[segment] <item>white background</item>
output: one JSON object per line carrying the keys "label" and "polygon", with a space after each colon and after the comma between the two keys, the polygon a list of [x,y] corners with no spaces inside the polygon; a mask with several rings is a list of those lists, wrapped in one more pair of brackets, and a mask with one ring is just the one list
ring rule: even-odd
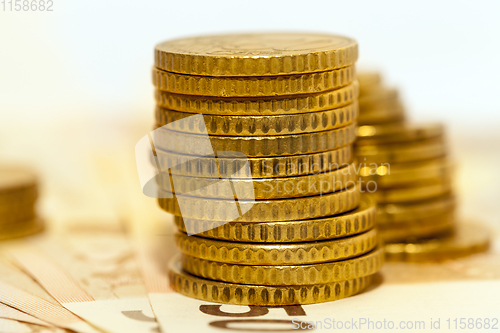
{"label": "white background", "polygon": [[3,12],[0,3],[0,110],[2,124],[36,123],[84,117],[106,120],[125,118],[153,120],[153,88],[150,80],[154,45],[162,40],[184,36],[220,32],[267,30],[292,30],[328,32],[353,36],[360,44],[359,68],[381,69],[388,83],[399,87],[413,119],[434,119],[444,121],[454,130],[474,129],[479,134],[494,130],[500,123],[500,37],[500,1],[286,1],[262,0],[244,1],[154,1],[106,0],[68,1],[54,0],[53,12]]}

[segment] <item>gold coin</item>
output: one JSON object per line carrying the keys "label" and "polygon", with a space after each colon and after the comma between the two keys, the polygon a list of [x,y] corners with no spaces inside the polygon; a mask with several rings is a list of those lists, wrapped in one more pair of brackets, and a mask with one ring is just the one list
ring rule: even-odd
{"label": "gold coin", "polygon": [[372,92],[368,94],[363,94],[359,97],[358,101],[363,111],[368,111],[371,107],[375,107],[379,105],[391,105],[399,99],[398,92],[396,89],[387,89],[382,87],[378,87],[377,89]]}
{"label": "gold coin", "polygon": [[346,238],[303,243],[287,243],[271,244],[267,243],[263,244],[234,242],[229,242],[203,238],[196,236],[189,236],[183,233],[177,233],[175,238],[176,244],[180,251],[186,255],[202,259],[226,263],[249,265],[300,265],[343,260],[361,255],[370,251],[376,247],[378,240],[378,236],[376,228],[364,233]]}
{"label": "gold coin", "polygon": [[391,124],[375,125],[366,125],[358,127],[357,132],[358,139],[355,143],[359,145],[364,144],[380,144],[387,143],[404,142],[430,139],[444,135],[444,127],[439,123],[430,123],[416,124],[402,123],[404,124],[396,123]]}
{"label": "gold coin", "polygon": [[313,73],[282,76],[240,77],[233,77],[195,76],[175,73],[163,71],[156,68],[153,69],[153,84],[160,90],[181,94],[224,97],[243,97],[250,96],[254,97],[267,96],[277,96],[301,94],[311,94],[335,89],[346,86],[355,79],[355,70],[354,66],[350,66],[330,71]]}
{"label": "gold coin", "polygon": [[0,230],[0,240],[4,240],[11,239],[28,236],[42,231],[44,228],[44,222],[40,219],[34,219],[32,220],[28,220],[23,223],[19,223],[14,227],[7,230]]}
{"label": "gold coin", "polygon": [[38,190],[36,186],[28,188],[15,190],[8,192],[3,192],[0,196],[0,214],[14,214],[19,211],[23,210],[34,205],[38,197]]}
{"label": "gold coin", "polygon": [[454,209],[456,204],[454,197],[450,195],[442,197],[414,203],[407,203],[393,204],[379,205],[377,211],[377,221],[379,224],[398,223],[403,223],[429,218]]}
{"label": "gold coin", "polygon": [[358,46],[355,40],[345,37],[327,34],[297,33],[254,33],[250,34],[231,34],[204,36],[180,39],[162,42],[155,47],[155,66],[168,71],[187,74],[217,76],[249,76],[280,75],[326,71],[353,65],[358,57]]}
{"label": "gold coin", "polygon": [[343,281],[372,275],[378,272],[382,267],[384,260],[384,254],[383,247],[379,247],[374,250],[357,258],[336,262],[331,262],[315,264],[284,266],[275,266],[265,265],[261,266],[230,264],[206,260],[184,255],[181,258],[182,267],[186,272],[199,277],[217,281],[247,285],[272,285],[276,286],[293,285],[312,285]]}
{"label": "gold coin", "polygon": [[[232,151],[242,153],[249,157],[295,155],[316,153],[329,150],[337,149],[346,145],[353,143],[356,137],[356,122],[345,127],[329,131],[282,136],[239,137],[223,136],[210,136],[210,141],[214,152],[219,152],[224,151],[228,153]],[[188,155],[203,156],[207,154],[206,149],[206,137],[204,136],[167,130],[161,128],[153,133],[155,145],[159,149],[166,150]]]}
{"label": "gold coin", "polygon": [[334,109],[348,105],[357,101],[359,90],[358,84],[355,79],[350,85],[334,90],[307,95],[268,97],[222,98],[221,97],[199,96],[176,94],[156,89],[155,94],[156,101],[159,107],[183,112],[222,115],[242,116],[257,115],[255,116],[290,114],[300,114]]}
{"label": "gold coin", "polygon": [[381,204],[394,203],[400,203],[420,201],[443,196],[451,193],[452,187],[451,176],[446,175],[440,179],[421,182],[417,185],[409,187],[400,187],[384,189],[377,189],[369,195],[373,196],[374,200]]}
{"label": "gold coin", "polygon": [[[232,187],[238,188],[238,200],[247,200],[256,199],[260,200],[275,199],[279,199],[320,195],[337,191],[354,186],[358,180],[355,164],[352,163],[339,169],[324,173],[297,177],[253,179],[229,179],[233,186],[228,187],[215,187],[210,185],[220,181],[219,178],[210,178],[183,176],[176,175],[174,178],[174,192],[180,195],[191,196],[208,199],[210,198],[223,199],[234,199],[234,194]],[[170,174],[166,173],[160,173],[157,177],[157,182],[160,189],[166,192],[171,192]]]}
{"label": "gold coin", "polygon": [[445,156],[447,152],[446,145],[443,137],[438,137],[438,138],[427,140],[422,140],[404,143],[395,143],[379,145],[373,145],[359,146],[355,147],[355,154],[360,162],[361,163],[380,163],[384,164],[391,163],[401,163],[419,161],[436,158],[439,158]]}
{"label": "gold coin", "polygon": [[457,224],[453,235],[448,237],[441,238],[424,241],[405,244],[389,244],[385,246],[386,252],[386,259],[394,261],[409,261],[413,262],[432,261],[439,261],[457,258],[472,254],[486,251],[490,243],[490,231],[482,225],[476,224]]}
{"label": "gold coin", "polygon": [[382,105],[378,105],[371,108],[369,110],[360,108],[359,110],[358,123],[361,126],[365,125],[382,124],[398,122],[405,122],[405,110],[403,105],[398,101],[389,106]]}
{"label": "gold coin", "polygon": [[261,157],[244,159],[236,158],[231,158],[195,157],[175,153],[159,149],[156,150],[159,165],[164,166],[171,166],[170,171],[174,174],[199,177],[218,177],[219,173],[218,169],[223,170],[229,175],[237,174],[238,178],[251,178],[286,177],[301,176],[331,171],[341,167],[352,162],[352,146],[348,145],[337,149],[313,154],[270,157]]}
{"label": "gold coin", "polygon": [[[238,200],[238,204],[242,211],[247,212],[233,221],[235,222],[261,222],[274,221],[272,222],[303,220],[339,214],[355,209],[358,205],[360,200],[360,187],[357,185],[346,190],[318,196],[298,198],[255,201],[246,201]],[[232,222],[228,218],[228,205],[232,205],[232,201],[221,199],[207,199],[183,197],[181,198],[187,208],[182,213],[176,200],[171,198],[166,198],[166,193],[160,192],[158,201],[161,208],[169,213],[189,219],[195,219]],[[178,200],[182,196],[176,196]]]}
{"label": "gold coin", "polygon": [[410,222],[391,224],[379,224],[379,230],[381,238],[387,243],[411,242],[416,240],[442,236],[452,233],[455,224],[454,211],[450,211],[432,217],[419,220],[414,220]]}
{"label": "gold coin", "polygon": [[178,258],[176,257],[169,270],[169,278],[172,289],[184,295],[201,300],[210,302],[240,305],[268,305],[266,306],[282,305],[309,304],[332,301],[351,296],[357,294],[365,289],[371,284],[373,276],[362,277],[349,280],[316,285],[280,286],[267,286],[235,284],[199,278],[183,271]]}
{"label": "gold coin", "polygon": [[325,218],[285,222],[233,222],[225,223],[218,221],[186,219],[176,216],[174,220],[177,226],[181,231],[185,232],[189,229],[193,233],[206,238],[210,238],[234,242],[280,243],[301,242],[307,242],[346,237],[365,232],[373,228],[375,224],[376,208],[376,203],[367,196],[362,196],[359,207],[354,210],[346,212],[340,215],[330,216]]}
{"label": "gold coin", "polygon": [[409,186],[428,181],[441,179],[447,175],[452,174],[454,168],[451,162],[445,158],[439,158],[430,160],[404,163],[386,164],[373,166],[368,164],[361,166],[359,173],[362,180],[366,183],[373,181],[377,183],[377,188],[385,189],[394,187]]}
{"label": "gold coin", "polygon": [[35,187],[37,183],[37,179],[35,174],[29,169],[17,166],[2,166],[0,169],[0,195],[7,195],[13,191]]}
{"label": "gold coin", "polygon": [[357,73],[357,78],[360,84],[360,90],[363,96],[371,93],[375,90],[376,90],[380,89],[382,82],[382,78],[380,74],[381,73],[375,72],[366,71],[362,71]]}
{"label": "gold coin", "polygon": [[358,111],[357,102],[337,109],[302,114],[282,115],[248,116],[216,115],[203,115],[203,122],[201,122],[199,117],[193,117],[187,121],[177,122],[176,121],[193,115],[194,114],[184,112],[165,109],[158,107],[156,109],[156,121],[159,127],[169,124],[169,129],[187,133],[217,135],[244,136],[285,135],[318,132],[340,128],[350,124],[357,119]]}
{"label": "gold coin", "polygon": [[16,223],[27,220],[34,219],[36,215],[34,203],[29,206],[22,207],[22,209],[17,209],[5,212],[0,210],[0,229],[4,225],[8,225]]}

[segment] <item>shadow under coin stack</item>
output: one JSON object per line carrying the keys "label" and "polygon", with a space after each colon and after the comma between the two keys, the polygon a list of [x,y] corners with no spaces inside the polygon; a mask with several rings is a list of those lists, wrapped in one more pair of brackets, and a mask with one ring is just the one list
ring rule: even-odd
{"label": "shadow under coin stack", "polygon": [[[355,153],[361,165],[360,172],[363,186],[374,198],[378,203],[377,221],[382,239],[386,242],[386,255],[388,259],[399,260],[440,260],[484,250],[488,243],[487,233],[480,226],[474,227],[455,223],[455,200],[452,190],[453,167],[447,155],[443,125],[434,123],[412,123],[406,121],[404,111],[396,90],[384,87],[379,74],[368,72],[359,74],[360,92],[359,103],[360,115],[358,121],[358,138],[355,145]],[[464,230],[474,229],[470,237],[464,236]]]}
{"label": "shadow under coin stack", "polygon": [[37,179],[33,173],[25,169],[18,167],[0,166],[0,240],[4,240],[14,238],[26,236],[40,231],[44,228],[41,220],[37,218],[35,210],[35,205],[38,194],[37,185]]}
{"label": "shadow under coin stack", "polygon": [[[176,127],[164,131],[176,132],[160,137],[155,143],[158,165],[170,165],[169,174],[158,178],[160,207],[174,215],[179,231],[175,241],[183,255],[170,266],[171,285],[177,292],[206,301],[246,305],[279,305],[306,304],[330,301],[354,295],[369,286],[373,276],[382,266],[384,254],[378,243],[377,231],[374,227],[376,210],[374,202],[361,195],[352,155],[358,109],[357,101],[358,89],[354,66],[357,59],[357,43],[352,39],[331,35],[286,34],[253,34],[210,36],[169,41],[157,45],[153,74],[157,100],[156,121],[160,131],[169,125]],[[215,157],[201,156],[201,145],[192,144],[181,152],[182,145],[205,133],[209,134]],[[235,201],[241,214],[234,220],[226,219],[231,206]],[[177,122],[201,112],[204,122]],[[213,184],[227,182],[231,191],[224,191]],[[170,191],[176,194],[174,200],[164,195]],[[182,210],[181,203],[191,208]]]}

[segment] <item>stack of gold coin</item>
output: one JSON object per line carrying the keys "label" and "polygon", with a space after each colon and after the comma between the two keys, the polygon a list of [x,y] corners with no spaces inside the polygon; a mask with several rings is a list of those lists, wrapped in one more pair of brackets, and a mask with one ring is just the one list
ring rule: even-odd
{"label": "stack of gold coin", "polygon": [[460,254],[477,252],[478,247],[484,249],[487,242],[487,237],[476,237],[481,246],[476,242],[470,242],[469,251],[464,250],[464,246],[453,246],[454,243],[466,244],[461,240],[463,232],[455,229],[465,227],[455,223],[455,200],[452,189],[453,167],[447,155],[443,125],[434,123],[412,123],[405,120],[405,112],[396,90],[385,87],[378,73],[368,72],[359,74],[360,92],[359,102],[360,110],[358,136],[355,147],[355,152],[360,164],[360,174],[364,189],[371,194],[378,203],[378,223],[381,236],[389,245],[385,247],[388,258],[409,260],[442,258],[445,251],[450,258]]}
{"label": "stack of gold coin", "polygon": [[[376,205],[370,198],[361,196],[352,151],[356,128],[358,87],[354,66],[358,56],[358,45],[353,39],[333,35],[276,33],[209,36],[168,41],[157,45],[153,81],[156,88],[156,134],[153,138],[157,165],[170,166],[157,177],[160,208],[174,214],[179,231],[175,240],[183,255],[170,266],[171,286],[179,292],[203,300],[233,304],[268,305],[307,304],[334,300],[355,294],[367,287],[383,262],[383,250],[378,245],[375,223]],[[182,121],[196,114],[203,114],[198,120]],[[206,135],[210,140],[212,151],[206,150]],[[238,214],[235,219],[230,218],[236,203]]]}
{"label": "stack of gold coin", "polygon": [[0,240],[8,239],[30,235],[43,229],[43,225],[40,219],[36,218],[35,205],[38,194],[36,176],[30,171],[21,167],[7,166],[0,166]]}

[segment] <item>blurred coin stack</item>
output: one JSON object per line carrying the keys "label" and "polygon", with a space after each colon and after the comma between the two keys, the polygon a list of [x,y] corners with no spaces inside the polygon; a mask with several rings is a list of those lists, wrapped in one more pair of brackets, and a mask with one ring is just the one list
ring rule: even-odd
{"label": "blurred coin stack", "polygon": [[35,210],[35,205],[38,195],[37,184],[37,180],[34,174],[30,171],[21,167],[7,166],[0,166],[0,240],[4,240],[19,237],[26,236],[42,230],[43,226],[41,220],[37,218]]}
{"label": "blurred coin stack", "polygon": [[[153,138],[157,164],[170,167],[157,178],[160,208],[174,214],[179,231],[175,240],[182,253],[182,258],[172,264],[170,273],[172,288],[186,295],[209,301],[235,304],[270,305],[305,304],[330,301],[356,294],[368,286],[383,262],[383,250],[379,248],[377,231],[374,227],[376,206],[368,197],[361,197],[352,152],[356,126],[358,86],[354,66],[358,56],[357,43],[352,39],[331,35],[286,34],[253,34],[210,36],[169,41],[156,45],[153,75],[157,104],[156,119],[158,135]],[[204,146],[205,133],[210,136],[212,155]],[[186,121],[187,117],[203,113],[201,120]],[[235,206],[239,210],[236,219],[230,218]],[[176,195],[174,199],[169,198],[170,192]]]}
{"label": "blurred coin stack", "polygon": [[[359,101],[358,138],[355,145],[355,152],[360,164],[360,174],[363,186],[378,203],[377,221],[382,239],[387,243],[386,250],[388,258],[405,260],[440,259],[465,252],[463,245],[453,247],[462,231],[455,231],[463,226],[455,223],[455,200],[452,189],[453,168],[447,155],[443,125],[434,123],[413,123],[406,121],[403,107],[396,90],[385,87],[378,73],[366,72],[359,75],[360,92]],[[476,237],[482,245],[487,245],[487,237],[481,236]],[[469,246],[471,252],[477,252],[477,240],[474,246]]]}

